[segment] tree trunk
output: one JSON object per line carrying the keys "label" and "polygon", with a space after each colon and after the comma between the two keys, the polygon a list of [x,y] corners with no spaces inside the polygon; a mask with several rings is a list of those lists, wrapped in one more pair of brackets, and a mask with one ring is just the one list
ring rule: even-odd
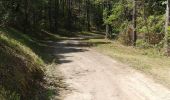
{"label": "tree trunk", "polygon": [[137,19],[136,12],[136,0],[134,0],[133,3],[133,39],[132,37],[133,41],[133,46],[136,46],[137,37],[136,26],[136,17]]}
{"label": "tree trunk", "polygon": [[70,30],[72,29],[72,11],[71,13],[72,9],[71,10],[72,1],[70,0],[68,0],[68,10],[67,23],[67,29]]}
{"label": "tree trunk", "polygon": [[24,33],[27,33],[28,23],[28,0],[25,0],[24,4],[25,2],[24,7],[25,5],[24,12],[25,17],[24,22]]}
{"label": "tree trunk", "polygon": [[[106,39],[110,38],[111,30],[111,25],[107,24],[106,27],[106,33],[105,37]],[[107,0],[106,8],[107,6],[106,11],[107,9],[107,19],[109,17],[111,13],[110,14],[111,9],[111,5],[109,1],[110,0]]]}
{"label": "tree trunk", "polygon": [[87,30],[90,31],[90,9],[91,5],[90,7],[90,1],[88,0],[86,2],[86,13],[87,17],[86,15],[87,19]]}
{"label": "tree trunk", "polygon": [[168,56],[170,56],[170,46],[169,33],[169,28],[170,22],[169,24],[170,19],[169,21],[170,11],[169,12],[170,8],[170,0],[167,0],[167,5],[166,12],[166,16],[165,29],[165,54]]}
{"label": "tree trunk", "polygon": [[56,33],[58,30],[58,16],[59,12],[58,14],[59,9],[59,5],[58,2],[59,4],[58,0],[55,0],[55,29],[54,29]]}
{"label": "tree trunk", "polygon": [[52,0],[49,0],[48,3],[49,8],[48,11],[49,23],[49,27],[50,31],[53,31],[52,24],[52,7],[51,9],[52,4]]}
{"label": "tree trunk", "polygon": [[106,31],[105,38],[108,39],[109,37],[109,25],[107,23],[106,27]]}
{"label": "tree trunk", "polygon": [[146,28],[147,32],[143,35],[146,35],[144,36],[145,42],[148,42],[149,44],[149,36],[148,38],[149,33],[150,33],[147,19],[146,10],[145,1],[143,1],[143,15],[144,19],[145,23],[144,21]]}

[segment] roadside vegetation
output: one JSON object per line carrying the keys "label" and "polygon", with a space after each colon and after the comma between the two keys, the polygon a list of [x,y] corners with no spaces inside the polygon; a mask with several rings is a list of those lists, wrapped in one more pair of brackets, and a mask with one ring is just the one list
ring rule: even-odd
{"label": "roadside vegetation", "polygon": [[[39,99],[43,98],[43,100],[47,100],[52,98],[49,96],[51,96],[57,92],[59,92],[56,89],[62,85],[62,82],[55,83],[53,84],[58,84],[53,89],[46,86],[51,83],[45,82],[50,79],[50,75],[51,75],[49,70],[47,74],[47,70],[52,68],[56,66],[54,62],[56,58],[53,54],[53,49],[55,48],[50,48],[48,42],[42,37],[41,41],[29,36],[22,33],[12,28],[0,28],[0,73],[1,77],[0,82],[0,99],[3,100],[18,100],[22,99],[26,100],[35,99]],[[55,35],[45,34],[49,37],[48,39],[50,42],[50,39],[57,41],[59,36]],[[62,80],[62,78],[58,75],[56,76],[51,76],[52,77],[57,77],[55,80],[60,79],[58,80]],[[49,53],[45,52],[48,51]]]}
{"label": "roadside vegetation", "polygon": [[[2,98],[7,99],[19,99],[20,97],[31,96],[33,93],[35,96],[36,90],[36,86],[43,80],[44,70],[44,64],[41,58],[40,58],[27,46],[15,38],[10,36],[10,34],[10,32],[9,32],[6,30],[1,29],[0,40],[0,46],[1,46],[0,50],[1,54],[0,59],[1,71],[0,69],[1,77],[1,87],[8,91],[5,93],[7,91],[2,90]],[[27,39],[25,40],[31,39],[25,36],[24,37],[21,41]],[[12,94],[12,97],[7,98],[9,94]],[[18,32],[16,32],[11,33],[12,34],[14,35]],[[21,35],[23,34],[17,33]]]}
{"label": "roadside vegetation", "polygon": [[83,41],[86,42],[90,45],[90,47],[98,51],[115,59],[116,59],[121,62],[128,65],[129,66],[146,74],[153,78],[154,78],[154,80],[160,83],[165,85],[170,88],[170,78],[169,80],[170,74],[170,58],[164,55],[161,50],[160,51],[157,47],[153,47],[145,48],[141,47],[141,45],[137,47],[129,46],[122,45],[122,43],[118,40],[113,41],[105,39],[104,40],[104,35],[103,38],[95,39],[91,39]]}

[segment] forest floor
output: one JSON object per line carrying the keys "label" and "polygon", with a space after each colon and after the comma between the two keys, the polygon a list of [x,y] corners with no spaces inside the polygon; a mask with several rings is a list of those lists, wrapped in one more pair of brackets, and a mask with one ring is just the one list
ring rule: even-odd
{"label": "forest floor", "polygon": [[[89,44],[87,42],[83,42],[84,39],[85,41],[88,37],[81,38],[77,37],[78,38],[72,38],[58,42],[57,42],[55,47],[56,49],[55,54],[58,58],[59,65],[57,69],[59,69],[62,74],[64,78],[64,82],[67,84],[69,89],[62,94],[65,96],[62,100],[170,100],[170,90],[156,82],[150,77],[130,67],[126,64],[124,64],[108,56],[103,54],[92,48],[89,48]],[[98,44],[107,44],[107,42],[98,42]],[[100,38],[100,36],[93,36],[94,39]]]}

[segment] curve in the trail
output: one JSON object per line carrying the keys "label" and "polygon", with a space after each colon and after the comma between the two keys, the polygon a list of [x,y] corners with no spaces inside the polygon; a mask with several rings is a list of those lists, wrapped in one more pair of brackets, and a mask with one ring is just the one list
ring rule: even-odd
{"label": "curve in the trail", "polygon": [[109,57],[99,53],[94,50],[92,50],[85,46],[81,46],[80,42],[76,40],[70,40],[66,41],[60,42],[56,45],[56,55],[60,57],[59,62],[60,60],[60,64],[59,68],[63,74],[65,78],[65,81],[72,89],[71,93],[67,94],[64,100],[170,100],[170,92],[168,89],[161,85],[155,82],[151,79],[139,72],[131,68],[124,64],[122,64]]}

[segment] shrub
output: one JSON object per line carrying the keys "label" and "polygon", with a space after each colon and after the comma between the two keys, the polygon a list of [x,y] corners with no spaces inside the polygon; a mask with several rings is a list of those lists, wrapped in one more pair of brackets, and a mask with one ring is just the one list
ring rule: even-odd
{"label": "shrub", "polygon": [[145,41],[141,39],[138,39],[136,43],[136,46],[140,48],[150,48],[152,46],[150,44]]}

